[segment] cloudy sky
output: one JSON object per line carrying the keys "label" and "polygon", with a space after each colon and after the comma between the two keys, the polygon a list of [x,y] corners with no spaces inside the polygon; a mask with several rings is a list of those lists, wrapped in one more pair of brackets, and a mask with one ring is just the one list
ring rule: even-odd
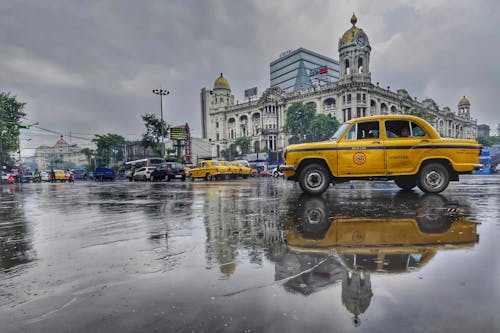
{"label": "cloudy sky", "polygon": [[[168,123],[175,125],[189,123],[195,136],[201,136],[200,106],[200,88],[212,86],[221,71],[228,80],[236,99],[241,101],[245,89],[255,86],[262,92],[269,86],[269,63],[283,51],[301,46],[338,60],[338,39],[350,26],[350,17],[354,11],[359,19],[357,25],[368,35],[372,49],[370,66],[373,81],[395,90],[403,88],[420,100],[431,97],[441,106],[448,106],[455,111],[459,99],[465,94],[470,100],[473,117],[495,129],[500,121],[500,68],[498,60],[500,52],[500,1],[492,0],[347,1],[319,0],[221,0],[143,1],[25,0],[0,0],[0,91],[12,93],[25,103],[29,121],[38,121],[41,127],[61,134],[90,139],[94,134],[117,133],[131,139],[140,137],[144,129],[140,115],[147,113],[160,113],[160,97],[152,94],[152,88],[168,89],[171,93],[164,101],[164,115]],[[22,136],[33,140],[23,145],[53,144],[58,135],[33,129]],[[85,146],[89,142],[73,137],[73,141]]]}

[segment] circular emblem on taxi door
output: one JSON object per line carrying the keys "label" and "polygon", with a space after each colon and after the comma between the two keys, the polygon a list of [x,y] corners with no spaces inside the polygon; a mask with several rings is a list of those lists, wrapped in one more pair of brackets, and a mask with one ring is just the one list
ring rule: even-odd
{"label": "circular emblem on taxi door", "polygon": [[366,156],[365,154],[361,152],[358,152],[353,155],[353,162],[358,165],[363,165],[366,161]]}

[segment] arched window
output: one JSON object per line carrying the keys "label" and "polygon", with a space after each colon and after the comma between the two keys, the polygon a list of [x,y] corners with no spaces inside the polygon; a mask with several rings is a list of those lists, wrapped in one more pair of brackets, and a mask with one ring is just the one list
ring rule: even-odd
{"label": "arched window", "polygon": [[249,118],[245,115],[240,116],[240,120],[239,118],[240,123],[246,123],[248,119]]}
{"label": "arched window", "polygon": [[362,57],[359,57],[358,60],[358,65],[357,63],[358,69],[358,73],[362,73],[363,72],[364,62],[364,61]]}
{"label": "arched window", "polygon": [[330,108],[335,106],[336,104],[336,100],[333,98],[328,98],[323,101],[323,107],[326,108]]}
{"label": "arched window", "polygon": [[391,106],[391,112],[392,114],[396,114],[397,112],[397,108],[395,106]]}
{"label": "arched window", "polygon": [[314,102],[308,102],[304,105],[309,106],[310,106],[315,113],[316,111],[316,103]]}
{"label": "arched window", "polygon": [[234,126],[235,124],[235,118],[232,117],[228,119],[228,125],[230,126]]}
{"label": "arched window", "polygon": [[387,113],[388,109],[387,104],[385,103],[381,103],[381,112],[383,113]]}
{"label": "arched window", "polygon": [[345,59],[345,73],[346,75],[350,74],[350,63],[348,59]]}

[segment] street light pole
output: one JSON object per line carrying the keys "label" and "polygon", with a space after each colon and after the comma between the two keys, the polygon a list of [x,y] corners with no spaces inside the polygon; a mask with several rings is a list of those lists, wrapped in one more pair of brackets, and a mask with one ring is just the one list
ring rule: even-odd
{"label": "street light pole", "polygon": [[162,158],[165,158],[165,151],[164,134],[163,115],[163,104],[162,100],[163,96],[169,95],[170,92],[166,90],[162,89],[153,89],[152,92],[157,95],[160,95],[160,100],[161,106],[160,104],[161,116],[161,124],[162,144]]}

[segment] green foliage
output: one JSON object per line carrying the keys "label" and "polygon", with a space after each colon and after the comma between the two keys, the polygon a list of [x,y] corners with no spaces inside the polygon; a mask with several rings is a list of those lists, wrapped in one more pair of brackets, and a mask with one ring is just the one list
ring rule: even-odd
{"label": "green foliage", "polygon": [[87,171],[93,171],[95,170],[95,166],[93,156],[94,158],[95,154],[94,150],[88,148],[84,148],[80,150],[80,153],[86,156],[87,162]]}
{"label": "green foliage", "polygon": [[220,153],[222,157],[226,160],[230,161],[234,159],[239,156],[240,156],[238,152],[236,144],[232,144],[226,149],[221,151]]}
{"label": "green foliage", "polygon": [[336,119],[330,116],[322,114],[315,115],[313,107],[309,105],[305,105],[301,103],[293,103],[288,109],[286,113],[286,120],[285,129],[286,133],[290,135],[289,142],[290,144],[297,143],[328,140],[338,128],[340,125]]}
{"label": "green foliage", "polygon": [[479,136],[477,139],[478,142],[482,145],[486,147],[490,147],[496,144],[500,144],[500,136],[488,136],[490,137]]}
{"label": "green foliage", "polygon": [[240,137],[235,141],[235,145],[241,149],[239,149],[241,154],[241,155],[245,155],[251,152],[251,143],[250,138],[244,137]]}
{"label": "green foliage", "polygon": [[142,116],[146,128],[146,132],[144,133],[142,138],[141,143],[145,148],[151,147],[155,153],[161,156],[162,154],[162,149],[161,144],[162,132],[165,139],[168,135],[168,125],[157,116],[153,114],[146,114]]}
{"label": "green foliage", "polygon": [[121,135],[109,133],[105,135],[95,135],[95,138],[91,140],[97,145],[96,157],[100,160],[100,165],[107,165],[111,163],[112,157],[115,162],[118,158],[122,151],[122,148],[126,141]]}
{"label": "green foliage", "polygon": [[408,114],[416,116],[421,118],[425,120],[431,124],[433,123],[436,117],[433,115],[428,111],[424,109],[410,109],[408,112]]}
{"label": "green foliage", "polygon": [[9,93],[0,92],[0,167],[4,165],[12,165],[14,161],[10,158],[10,154],[18,150],[18,142],[19,128],[14,128],[13,124],[19,124],[26,115],[23,110],[24,110],[25,103],[18,102],[16,98]]}

